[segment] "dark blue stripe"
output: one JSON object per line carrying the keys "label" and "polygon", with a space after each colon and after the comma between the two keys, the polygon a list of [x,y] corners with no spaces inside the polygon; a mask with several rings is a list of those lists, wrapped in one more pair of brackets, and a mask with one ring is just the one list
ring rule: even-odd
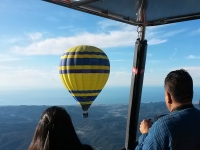
{"label": "dark blue stripe", "polygon": [[70,91],[69,89],[69,92],[74,94],[78,93],[82,94],[91,93],[100,93],[102,91],[100,90],[92,90],[84,91],[72,90]]}
{"label": "dark blue stripe", "polygon": [[89,96],[85,97],[81,96],[73,96],[75,100],[79,102],[83,102],[94,101],[95,100],[97,96]]}
{"label": "dark blue stripe", "polygon": [[71,58],[67,58],[69,59],[61,59],[60,64],[60,66],[70,66],[85,65],[93,65],[106,66],[110,66],[109,60],[108,59],[96,58],[75,58],[77,59]]}
{"label": "dark blue stripe", "polygon": [[108,56],[104,53],[100,52],[67,52],[63,54],[63,56],[68,55],[86,55],[84,54],[93,55],[97,55]]}
{"label": "dark blue stripe", "polygon": [[60,75],[61,74],[76,73],[110,73],[110,70],[106,70],[94,69],[76,69],[74,70],[59,70]]}

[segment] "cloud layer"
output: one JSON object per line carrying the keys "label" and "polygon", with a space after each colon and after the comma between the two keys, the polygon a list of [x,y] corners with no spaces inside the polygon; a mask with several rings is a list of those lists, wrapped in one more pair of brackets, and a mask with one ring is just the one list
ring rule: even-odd
{"label": "cloud layer", "polygon": [[17,68],[9,67],[0,67],[1,72],[0,73],[0,83],[1,83],[0,87],[32,87],[30,88],[39,87],[57,87],[61,85],[61,81],[59,78],[57,67],[52,67],[47,70],[43,68],[39,68],[23,67],[15,67]]}
{"label": "cloud layer", "polygon": [[[62,36],[49,38],[44,38],[43,33],[38,32],[32,33],[26,33],[31,41],[32,39],[31,43],[27,44],[26,46],[22,46],[16,45],[13,47],[11,49],[13,53],[23,55],[59,55],[61,54],[67,49],[77,45],[92,45],[101,48],[107,48],[129,46],[134,46],[135,41],[138,36],[137,30],[136,27],[120,23],[115,23],[107,21],[108,22],[100,22],[99,25],[101,25],[98,30],[99,31],[94,32],[90,32],[88,31],[76,33],[76,35],[73,35],[65,37]],[[147,31],[146,35],[148,38],[148,45],[160,44],[163,43],[167,42],[167,37],[174,36],[172,35],[178,34],[184,31],[185,30],[176,31],[172,31],[165,34],[160,34],[155,30],[158,28],[152,28]]]}
{"label": "cloud layer", "polygon": [[185,58],[187,59],[200,59],[200,57],[199,56],[189,55],[189,56]]}

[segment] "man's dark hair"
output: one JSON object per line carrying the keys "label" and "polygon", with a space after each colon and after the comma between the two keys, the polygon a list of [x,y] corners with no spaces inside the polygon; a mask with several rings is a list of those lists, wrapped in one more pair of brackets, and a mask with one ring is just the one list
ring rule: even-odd
{"label": "man's dark hair", "polygon": [[183,69],[179,69],[181,70],[176,70],[169,73],[165,79],[165,89],[174,97],[176,102],[182,103],[192,101],[193,95],[193,81],[189,73]]}

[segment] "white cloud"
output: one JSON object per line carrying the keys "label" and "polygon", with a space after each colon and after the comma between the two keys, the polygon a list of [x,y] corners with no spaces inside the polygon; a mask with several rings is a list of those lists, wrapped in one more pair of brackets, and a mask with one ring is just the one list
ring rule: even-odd
{"label": "white cloud", "polygon": [[58,27],[58,29],[72,29],[74,27],[72,26],[62,26]]}
{"label": "white cloud", "polygon": [[[129,46],[134,46],[136,38],[137,39],[138,38],[137,27],[113,21],[106,21],[108,20],[97,23],[99,24],[98,28],[101,29],[97,32],[80,32],[75,35],[73,35],[66,37],[61,37],[47,38],[43,40],[41,39],[43,35],[39,32],[32,33],[26,34],[33,40],[38,40],[33,42],[26,46],[15,46],[11,48],[12,52],[24,55],[59,55],[63,53],[67,49],[77,45],[92,45],[103,49],[104,48],[118,47]],[[150,28],[150,30],[147,29],[146,36],[148,40],[148,45],[162,44],[168,41],[166,38],[185,31],[185,30],[172,31],[170,32],[160,34],[158,29],[162,29],[160,27],[156,27],[154,28]],[[61,29],[67,28],[67,26],[60,26],[62,27],[58,27]],[[71,28],[70,25],[69,28]]]}
{"label": "white cloud", "polygon": [[[61,54],[67,49],[77,45],[93,45],[100,48],[122,47],[123,46],[134,46],[136,40],[138,36],[137,29],[136,27],[129,25],[115,22],[111,21],[104,21],[99,23],[99,27],[101,30],[96,33],[94,31],[93,33],[87,32],[79,32],[78,34],[71,36],[66,37],[62,37],[48,38],[44,40],[36,41],[24,47],[25,46],[18,46],[12,47],[12,51],[19,54],[26,55],[59,55]],[[160,44],[168,41],[167,40],[167,39],[160,38],[156,33],[154,30],[150,30],[148,31],[147,32],[147,38],[149,34],[150,36],[151,34],[149,41],[148,39],[148,43],[149,45]],[[37,32],[35,33],[28,34],[31,39],[36,40],[40,39],[42,36],[42,34],[38,32],[37,34]],[[66,28],[64,27],[59,27],[62,28]]]}
{"label": "white cloud", "polygon": [[111,61],[116,62],[120,62],[129,61],[133,61],[131,60],[127,60],[119,59],[117,60],[109,60]]}
{"label": "white cloud", "polygon": [[49,55],[47,54],[54,55],[59,55],[61,54],[67,49],[77,45],[95,45],[96,47],[103,48],[113,47],[126,46],[133,46],[134,44],[133,39],[136,38],[137,34],[133,32],[132,33],[124,31],[125,32],[118,31],[114,31],[107,34],[103,33],[99,34],[83,33],[76,36],[70,37],[65,37],[51,38],[41,41],[32,43],[26,47],[24,47],[16,46],[12,48],[15,53],[26,55]]}
{"label": "white cloud", "polygon": [[[186,70],[187,70],[187,71],[195,76],[197,75],[197,77],[200,73],[200,67],[198,66],[192,66],[190,67],[181,67]],[[199,77],[200,77],[200,76],[199,75]]]}
{"label": "white cloud", "polygon": [[131,74],[132,74],[130,70],[130,72],[124,71],[111,71],[110,74],[109,78],[106,84],[108,86],[129,86],[131,82]]}
{"label": "white cloud", "polygon": [[154,72],[154,70],[152,69],[150,69],[150,72]]}
{"label": "white cloud", "polygon": [[[158,37],[159,39],[171,37],[184,32],[187,31],[186,29],[174,30],[167,31],[165,30],[166,26],[168,26],[170,25],[164,25],[165,26],[160,26],[148,27],[147,29],[147,33],[146,35],[147,39],[154,37]],[[171,24],[170,27],[171,26],[172,26]]]}
{"label": "white cloud", "polygon": [[177,53],[177,49],[175,47],[175,52],[171,55],[169,59],[173,59],[171,58]]}
{"label": "white cloud", "polygon": [[[10,87],[15,88],[42,88],[57,88],[62,87],[63,89],[63,84],[60,78],[58,70],[58,66],[54,67],[43,68],[29,67],[0,67],[1,72],[0,73],[0,88],[6,88]],[[131,81],[131,70],[130,72],[124,71],[111,71],[110,76],[107,83],[105,84],[108,86],[125,86],[130,85]],[[124,68],[120,69],[123,70],[123,69]]]}
{"label": "white cloud", "polygon": [[172,69],[162,68],[163,69],[155,68],[152,69],[146,68],[144,75],[144,79],[143,84],[145,86],[163,86],[164,82],[164,80],[166,76],[171,70]]}
{"label": "white cloud", "polygon": [[[132,31],[133,32],[127,31],[111,31],[111,32],[107,34],[103,33],[97,34],[92,34],[87,32],[71,37],[65,37],[51,38],[41,41],[32,43],[26,47],[14,46],[12,51],[15,53],[26,55],[59,55],[61,54],[67,49],[77,45],[93,45],[100,48],[118,47],[127,46],[134,46],[134,42],[137,37],[137,33]],[[152,39],[147,43],[150,45],[156,44],[160,44],[165,42],[168,40]]]}
{"label": "white cloud", "polygon": [[36,32],[32,33],[26,33],[27,36],[32,40],[38,40],[42,38],[43,34],[39,32]]}
{"label": "white cloud", "polygon": [[32,32],[28,33],[24,32],[25,33],[18,36],[14,37],[5,36],[0,38],[2,39],[0,39],[2,44],[3,42],[4,44],[9,46],[12,45],[16,45],[16,44],[20,45],[24,45],[28,43],[37,41],[42,39],[43,35],[43,33],[39,32]]}
{"label": "white cloud", "polygon": [[127,28],[125,29],[129,28],[130,30],[130,26],[132,30],[133,28],[135,31],[136,27],[134,26],[132,26],[125,24],[115,21],[109,20],[103,20],[105,21],[101,21],[97,23],[99,25],[97,26],[104,30],[112,29],[121,28]]}
{"label": "white cloud", "polygon": [[195,30],[194,29],[191,33],[191,35],[196,35],[200,33],[200,27],[199,29]]}
{"label": "white cloud", "polygon": [[111,71],[110,75],[114,77],[119,77],[126,76],[130,76],[131,74],[131,72],[123,71]]}
{"label": "white cloud", "polygon": [[185,58],[187,59],[199,59],[200,57],[199,56],[189,55],[189,56]]}
{"label": "white cloud", "polygon": [[0,87],[57,87],[61,85],[62,85],[61,80],[59,76],[58,69],[57,67],[50,67],[47,69],[43,68],[39,68],[21,67],[15,67],[17,68],[11,67],[3,67],[5,68],[0,68],[1,69],[0,76],[0,83],[1,83]]}
{"label": "white cloud", "polygon": [[158,63],[162,61],[158,60],[149,60],[146,62],[151,63]]}
{"label": "white cloud", "polygon": [[156,38],[148,40],[148,44],[151,45],[159,44],[167,42],[167,39],[161,40],[163,39],[154,39]]}
{"label": "white cloud", "polygon": [[19,58],[11,56],[12,55],[8,55],[2,54],[4,55],[0,54],[0,62],[4,62],[17,61],[19,60]]}
{"label": "white cloud", "polygon": [[170,37],[175,35],[186,31],[185,29],[182,29],[173,31],[167,32],[166,32],[161,36],[164,37]]}
{"label": "white cloud", "polygon": [[187,72],[192,76],[193,80],[194,87],[195,86],[199,86],[200,84],[200,67],[198,66],[185,66],[181,67],[174,68],[170,69],[173,70],[182,69],[180,68],[187,70],[185,71],[189,71]]}
{"label": "white cloud", "polygon": [[[121,55],[125,53],[122,52],[112,52],[112,55]],[[131,54],[133,54],[132,52]]]}

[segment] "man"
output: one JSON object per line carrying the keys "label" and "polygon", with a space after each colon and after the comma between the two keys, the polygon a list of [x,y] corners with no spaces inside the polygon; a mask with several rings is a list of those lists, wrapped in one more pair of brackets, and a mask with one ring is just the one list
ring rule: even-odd
{"label": "man", "polygon": [[178,70],[170,72],[165,79],[164,87],[165,91],[165,99],[166,105],[171,114],[164,116],[159,119],[152,125],[151,121],[145,119],[141,122],[140,127],[140,132],[143,134],[139,137],[138,144],[136,150],[144,149],[145,150],[167,150],[171,149],[176,150],[200,150],[200,110],[196,109],[192,104],[193,92],[193,82],[191,76],[185,70],[181,69],[182,70]]}

